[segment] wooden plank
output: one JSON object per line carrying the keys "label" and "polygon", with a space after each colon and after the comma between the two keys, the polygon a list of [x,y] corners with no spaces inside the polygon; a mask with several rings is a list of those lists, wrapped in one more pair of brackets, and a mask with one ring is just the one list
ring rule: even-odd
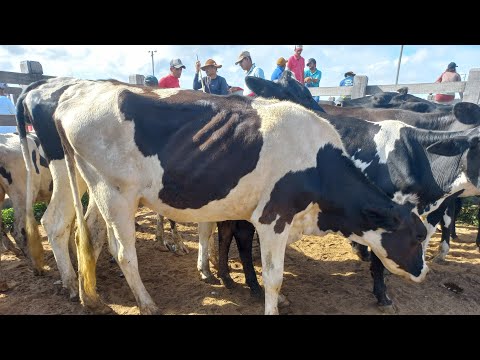
{"label": "wooden plank", "polygon": [[463,96],[463,101],[478,104],[480,100],[480,68],[476,68],[470,70],[467,83],[465,89]]}
{"label": "wooden plank", "polygon": [[308,88],[313,96],[328,96],[351,95],[352,87],[320,87],[316,88]]}
{"label": "wooden plank", "polygon": [[28,85],[33,82],[44,79],[53,78],[56,76],[50,76],[35,74],[21,73],[2,71],[0,71],[0,81],[9,84],[13,84]]}
{"label": "wooden plank", "polygon": [[[467,83],[465,82],[452,82],[448,83],[429,83],[409,84],[387,85],[370,85],[366,87],[366,95],[372,95],[384,91],[389,91],[394,92],[403,87],[408,87],[408,93],[413,94],[424,94],[444,92],[463,92]],[[321,87],[317,88],[308,88],[313,96],[328,96],[351,95],[353,87]]]}
{"label": "wooden plank", "polygon": [[408,84],[386,85],[379,85],[367,86],[366,94],[371,95],[375,94],[379,92],[395,92],[399,89],[403,87],[408,87],[408,94],[424,94],[446,92],[463,92],[465,88],[466,82],[450,82],[448,83],[428,83]]}
{"label": "wooden plank", "polygon": [[0,126],[15,126],[17,125],[15,115],[0,115]]}
{"label": "wooden plank", "polygon": [[354,78],[354,86],[353,84],[352,89],[351,98],[353,99],[360,98],[366,96],[366,90],[368,83],[368,77],[364,75],[356,75]]}

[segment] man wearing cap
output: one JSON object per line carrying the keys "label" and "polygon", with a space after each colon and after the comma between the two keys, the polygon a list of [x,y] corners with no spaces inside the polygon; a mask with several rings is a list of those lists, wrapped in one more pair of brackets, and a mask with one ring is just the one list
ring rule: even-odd
{"label": "man wearing cap", "polygon": [[158,87],[159,83],[158,79],[155,76],[151,75],[147,75],[144,80],[144,84],[145,86],[154,87]]}
{"label": "man wearing cap", "polygon": [[[14,105],[11,100],[5,93],[5,89],[7,88],[7,84],[3,83],[0,83],[0,114],[3,115],[12,115],[16,114],[16,110]],[[0,133],[8,133],[17,131],[17,127],[15,126],[0,126]]]}
{"label": "man wearing cap", "polygon": [[[448,64],[447,68],[439,77],[435,82],[437,83],[461,81],[460,75],[456,71],[457,66],[455,62],[452,62]],[[455,98],[455,93],[440,93],[435,95],[435,101],[441,103],[448,103],[452,102]],[[463,99],[463,92],[459,92],[460,99]]]}
{"label": "man wearing cap", "polygon": [[[256,66],[252,61],[250,53],[247,51],[242,51],[234,65],[240,65],[245,72],[245,76],[252,76],[261,78],[265,79],[264,73],[262,69]],[[246,83],[244,83],[244,96],[255,96],[254,92],[249,89]]]}
{"label": "man wearing cap", "polygon": [[287,61],[282,57],[280,57],[277,61],[276,63],[277,65],[276,69],[274,70],[271,76],[271,81],[273,81],[278,80],[284,71],[286,66]]}
{"label": "man wearing cap", "polygon": [[[322,72],[318,69],[316,67],[316,61],[314,58],[310,58],[307,63],[308,68],[304,73],[304,78],[305,86],[310,88],[311,87],[319,87],[320,79],[321,81]],[[317,96],[313,96],[313,98],[317,103],[321,97]]]}
{"label": "man wearing cap", "polygon": [[340,86],[353,86],[354,82],[354,78],[356,74],[352,71],[349,71],[344,74],[344,79],[342,79],[339,85]]}
{"label": "man wearing cap", "polygon": [[218,64],[212,59],[208,59],[202,67],[200,61],[197,61],[195,65],[196,67],[196,73],[193,80],[193,89],[196,90],[202,89],[202,84],[199,78],[200,69],[206,72],[207,77],[203,77],[204,90],[208,93],[218,95],[229,95],[229,87],[225,79],[217,74],[218,69],[223,66]]}
{"label": "man wearing cap", "polygon": [[302,84],[304,84],[304,76],[305,60],[301,55],[301,54],[303,50],[303,45],[295,45],[294,52],[294,54],[288,59],[287,68],[293,72],[295,76],[297,81],[298,81]]}
{"label": "man wearing cap", "polygon": [[179,80],[182,74],[182,70],[186,68],[183,64],[180,59],[176,58],[178,59],[172,59],[170,62],[170,73],[160,79],[158,84],[159,88],[178,88],[180,87]]}

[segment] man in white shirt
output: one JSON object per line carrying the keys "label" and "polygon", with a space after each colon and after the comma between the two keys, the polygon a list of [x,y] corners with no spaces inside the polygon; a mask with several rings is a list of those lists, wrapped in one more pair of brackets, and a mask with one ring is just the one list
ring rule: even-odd
{"label": "man in white shirt", "polygon": [[[265,79],[264,73],[262,69],[258,67],[253,63],[249,51],[243,51],[239,56],[234,65],[240,65],[245,72],[245,76],[252,76],[261,78]],[[246,96],[256,96],[248,87],[246,83],[244,83],[244,91],[243,95]]]}

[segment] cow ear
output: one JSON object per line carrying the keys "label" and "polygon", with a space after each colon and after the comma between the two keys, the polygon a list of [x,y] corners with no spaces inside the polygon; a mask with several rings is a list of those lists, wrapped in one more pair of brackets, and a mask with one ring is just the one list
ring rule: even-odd
{"label": "cow ear", "polygon": [[427,147],[427,151],[433,154],[444,156],[454,156],[458,155],[462,153],[470,147],[470,144],[468,138],[464,136],[459,136],[449,139],[439,141]]}
{"label": "cow ear", "polygon": [[464,124],[471,125],[480,125],[480,108],[477,104],[466,102],[461,102],[456,104],[453,108],[453,113],[456,119],[460,122]]}
{"label": "cow ear", "polygon": [[408,94],[408,87],[403,87],[399,89],[398,88],[397,92],[402,95],[404,95]]}
{"label": "cow ear", "polygon": [[245,82],[249,89],[256,94],[263,97],[266,97],[271,93],[275,86],[279,86],[279,85],[271,81],[270,81],[260,78],[252,76],[246,76],[245,78]]}
{"label": "cow ear", "polygon": [[368,207],[364,209],[363,208],[362,212],[366,219],[368,224],[373,228],[378,228],[380,227],[386,229],[394,229],[398,227],[400,220],[397,214],[393,211],[384,209],[380,209],[375,207]]}

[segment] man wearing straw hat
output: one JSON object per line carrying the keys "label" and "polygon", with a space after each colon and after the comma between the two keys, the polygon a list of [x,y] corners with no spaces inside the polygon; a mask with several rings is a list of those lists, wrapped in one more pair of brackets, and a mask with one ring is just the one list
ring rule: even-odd
{"label": "man wearing straw hat", "polygon": [[207,77],[203,77],[204,88],[205,92],[218,95],[229,95],[229,87],[225,79],[221,76],[217,74],[218,69],[223,66],[218,64],[212,59],[208,59],[203,66],[199,66],[202,64],[198,60],[195,65],[196,67],[196,73],[193,82],[193,89],[198,90],[202,88],[202,84],[199,78],[200,69],[206,72]]}

